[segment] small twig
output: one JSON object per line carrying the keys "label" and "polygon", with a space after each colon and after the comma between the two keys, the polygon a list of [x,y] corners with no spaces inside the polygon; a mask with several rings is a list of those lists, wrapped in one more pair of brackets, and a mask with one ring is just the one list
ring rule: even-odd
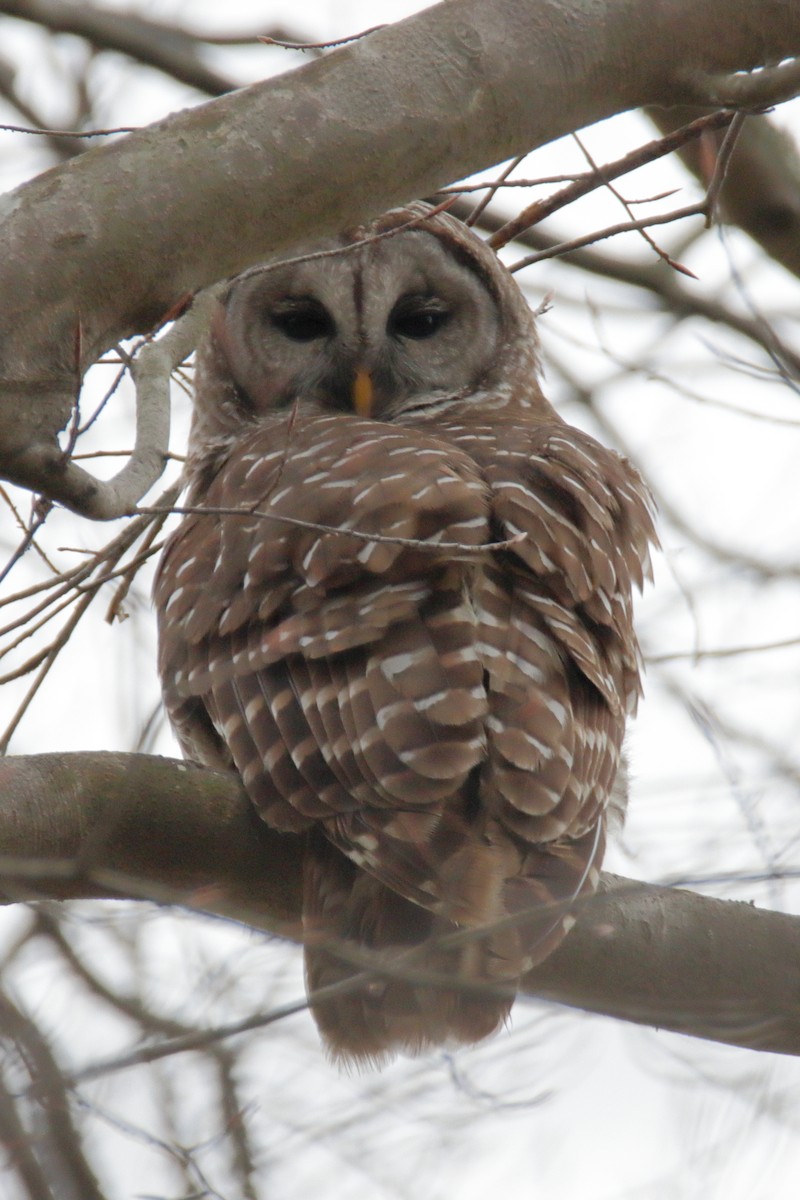
{"label": "small twig", "polygon": [[710,227],[715,217],[720,192],[724,182],[734,148],[746,119],[747,114],[737,113],[730,125],[726,130],[722,143],[719,149],[713,174],[706,191],[706,202],[707,206],[706,227]]}
{"label": "small twig", "polygon": [[[592,169],[603,181],[607,189],[619,202],[631,218],[635,219],[630,203],[605,175],[605,170],[599,166],[577,133],[573,133],[572,137]],[[695,273],[672,257],[650,236],[646,230],[640,230],[641,236],[662,261],[675,270],[691,278],[696,279]]]}
{"label": "small twig", "polygon": [[459,194],[454,194],[439,204],[394,227],[342,246],[318,251],[255,266],[237,276],[237,282],[260,274],[265,274],[275,270],[308,262],[326,259],[352,253],[360,248],[395,236],[417,226],[450,209],[459,200]]}
{"label": "small twig", "polygon": [[34,539],[35,535],[44,523],[52,508],[52,503],[40,497],[40,503],[20,545],[17,547],[0,573],[0,584],[4,581],[18,561],[22,558],[29,548],[35,545]]}
{"label": "small twig", "polygon": [[323,50],[335,48],[361,39],[388,26],[384,23],[366,29],[358,33],[330,41],[320,42],[297,42],[285,41],[269,36],[258,36],[257,41],[267,45],[272,45],[284,49],[301,51],[314,50]]}
{"label": "small twig", "polygon": [[677,195],[682,189],[675,187],[650,196],[632,199],[628,199],[624,202],[627,208],[628,206],[632,207],[640,205],[659,202]]}
{"label": "small twig", "polygon": [[[101,587],[110,580],[122,577],[127,592],[136,569],[159,548],[153,541],[162,522],[153,522],[152,516],[145,515],[131,524],[88,562],[80,565],[58,580],[49,581],[48,594],[45,599],[22,617],[10,623],[0,633],[4,636],[21,627],[25,632],[11,644],[5,647],[3,653],[10,651],[70,605],[74,605],[71,614],[48,646],[4,678],[9,679],[18,678],[38,668],[38,672],[0,740],[0,754],[4,754],[13,735],[51,668]],[[119,568],[117,564],[144,532],[145,545],[132,560]],[[161,496],[168,506],[180,491],[180,485],[174,485]],[[17,595],[14,599],[43,590],[40,586]],[[101,564],[108,568],[91,579]],[[32,623],[42,614],[46,614],[37,624]],[[120,601],[122,597],[119,591],[114,600]]]}
{"label": "small twig", "polygon": [[[123,573],[121,581],[112,598],[107,610],[105,620],[110,624],[119,616],[122,604],[130,589],[140,566],[155,552],[154,543],[168,516],[164,515],[155,519],[143,538],[143,543],[139,552],[126,567]],[[177,485],[174,489],[177,498],[181,485]]]}
{"label": "small twig", "polygon": [[[15,604],[23,600],[63,586],[65,580],[68,576],[54,568],[54,575],[49,577],[7,596],[0,598],[0,608]],[[94,554],[92,550],[79,550],[75,548],[68,548],[77,553]],[[5,629],[0,629],[0,635],[9,631],[7,626]],[[71,570],[81,570],[83,567],[76,567]],[[67,574],[71,575],[72,571]]]}
{"label": "small twig", "polygon": [[702,201],[671,212],[622,223],[566,242],[560,243],[541,251],[527,256],[513,264],[509,269],[513,273],[540,261],[570,253],[570,252],[622,233],[639,231],[654,225],[660,225],[674,222],[694,216],[706,216],[707,208],[705,197]]}
{"label": "small twig", "polygon": [[6,755],[10,741],[20,722],[27,711],[62,649],[67,643],[93,598],[93,592],[78,600],[72,613],[51,645],[37,674],[0,739],[0,756]]}
{"label": "small twig", "polygon": [[370,543],[393,545],[416,550],[439,552],[445,551],[469,555],[478,555],[512,548],[524,541],[527,535],[521,532],[508,539],[474,545],[452,542],[412,539],[365,532],[357,529],[329,526],[251,507],[243,508],[200,506],[177,506],[168,508],[158,507],[137,507],[126,515],[133,517],[148,515],[155,516],[170,515],[227,516],[243,518],[256,518],[270,520],[315,532],[343,537],[351,537]]}
{"label": "small twig", "polygon": [[[518,188],[531,188],[554,184],[562,184],[571,183],[587,177],[587,172],[571,172],[573,173],[511,180],[504,178],[493,180],[485,180],[475,183],[461,183],[439,188],[435,194],[440,195],[454,194],[459,195],[490,189],[495,190],[504,190]],[[473,216],[475,209],[463,218],[465,224],[475,223]]]}
{"label": "small twig", "polygon": [[708,658],[715,659],[800,647],[800,636],[761,644],[712,649],[698,649],[687,651],[645,656],[647,663],[654,664],[683,660],[697,661]]}
{"label": "small twig", "polygon": [[[800,378],[800,356],[770,328],[715,299],[702,296],[698,288],[686,289],[679,285],[677,276],[669,272],[656,272],[643,264],[589,249],[577,249],[569,258],[571,264],[592,274],[648,292],[656,298],[664,312],[670,314],[677,320],[693,315],[721,325],[741,334],[782,364],[780,371],[781,377]],[[520,244],[548,250],[557,244],[540,229],[529,229],[520,236]],[[487,211],[481,223],[490,233],[500,228],[503,222]],[[454,208],[454,215],[464,218],[468,213],[467,205],[460,201]],[[697,236],[702,236],[703,230],[697,230]]]}
{"label": "small twig", "polygon": [[579,177],[570,185],[548,198],[534,202],[515,218],[502,226],[488,240],[488,244],[495,249],[501,248],[532,226],[566,205],[617,178],[643,165],[655,161],[681,147],[708,130],[724,128],[732,123],[735,114],[728,111],[721,111],[698,119],[665,136],[633,151],[614,162],[603,167],[601,176],[596,170]]}
{"label": "small twig", "polygon": [[73,138],[90,138],[120,134],[136,133],[141,127],[118,127],[106,129],[97,129],[88,131],[64,130],[49,128],[38,128],[8,124],[0,124],[0,131],[12,132],[38,136]]}
{"label": "small twig", "polygon": [[[15,639],[8,643],[0,649],[0,660],[17,648],[25,641],[36,634],[60,613],[69,608],[74,602],[75,597],[71,595],[66,595],[37,621],[31,620],[27,615],[19,623],[22,631]],[[41,662],[51,647],[47,646],[41,651],[34,655],[19,667],[5,674],[0,676],[0,686],[5,684],[15,679],[23,677],[39,666]]]}
{"label": "small twig", "polygon": [[[5,636],[26,621],[36,617],[50,605],[57,602],[71,590],[78,592],[82,583],[104,562],[118,562],[133,545],[149,525],[151,518],[147,516],[138,521],[133,522],[99,551],[93,552],[90,561],[79,564],[67,572],[61,573],[54,578],[32,586],[0,601],[0,607],[21,601],[44,591],[51,593],[39,605],[21,618],[0,629],[0,636]],[[160,499],[169,504],[180,492],[174,485],[164,491]]]}
{"label": "small twig", "polygon": [[[78,427],[76,438],[89,430],[96,422],[118,389],[129,369],[130,363],[122,365],[97,406],[85,422]],[[75,455],[70,452],[71,461],[88,456],[82,455]]]}
{"label": "small twig", "polygon": [[[7,491],[1,484],[0,486],[0,496],[9,508],[16,523],[21,532],[27,537],[29,531],[20,512]],[[39,556],[48,568],[57,576],[58,570],[35,540],[31,540],[29,545]],[[4,577],[0,576],[0,583]]]}
{"label": "small twig", "polygon": [[82,594],[88,592],[96,592],[102,586],[126,575],[129,569],[134,566],[137,568],[159,551],[164,546],[162,542],[150,544],[136,555],[127,563],[123,566],[112,569],[99,576],[90,583],[79,584],[75,588],[76,594]]}
{"label": "small twig", "polygon": [[[72,455],[72,461],[81,461],[95,459],[116,457],[129,458],[133,452],[132,449],[121,449],[117,450],[98,450]],[[186,460],[186,456],[170,451],[165,456],[168,460],[183,464]],[[68,549],[76,549],[72,547]]]}
{"label": "small twig", "polygon": [[273,26],[272,34],[262,32],[219,34],[214,34],[207,32],[193,34],[197,41],[207,45],[228,47],[253,46],[272,38],[278,46],[284,41],[290,42],[296,38],[292,30],[280,26]]}
{"label": "small twig", "polygon": [[523,162],[527,155],[523,154],[511,161],[501,174],[495,184],[491,186],[487,193],[477,205],[466,222],[467,227],[473,226],[488,205],[497,193],[498,189],[502,187],[511,173]]}

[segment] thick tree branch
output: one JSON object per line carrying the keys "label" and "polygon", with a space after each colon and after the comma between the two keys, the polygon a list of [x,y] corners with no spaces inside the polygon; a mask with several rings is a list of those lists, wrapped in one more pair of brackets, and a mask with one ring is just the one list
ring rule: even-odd
{"label": "thick tree branch", "polygon": [[[236,777],[150,756],[89,753],[10,758],[0,762],[0,887],[7,901],[43,898],[126,897],[180,903],[231,917],[294,938],[299,928],[301,839],[273,833],[257,818]],[[624,1019],[741,1046],[800,1055],[800,922],[798,918],[672,888],[658,887],[606,875],[600,894],[581,909],[578,924],[557,952],[527,977],[525,990],[531,995]]]}
{"label": "thick tree branch", "polygon": [[59,455],[54,438],[68,418],[81,370],[122,337],[151,327],[184,295],[289,246],[340,228],[619,111],[649,103],[670,104],[697,97],[686,78],[748,70],[800,53],[800,9],[781,0],[677,0],[663,7],[618,0],[449,0],[292,72],[182,113],[52,170],[0,202],[4,252],[0,267],[4,336],[0,365],[0,469],[10,478],[90,515],[108,517],[135,502],[136,496],[109,495],[100,483]]}
{"label": "thick tree branch", "polygon": [[298,917],[300,906],[300,843],[270,831],[256,815],[235,775],[207,771],[181,762],[144,755],[79,753],[0,758],[0,888],[7,901],[122,896],[185,904],[229,915],[234,913],[254,924],[280,928]]}

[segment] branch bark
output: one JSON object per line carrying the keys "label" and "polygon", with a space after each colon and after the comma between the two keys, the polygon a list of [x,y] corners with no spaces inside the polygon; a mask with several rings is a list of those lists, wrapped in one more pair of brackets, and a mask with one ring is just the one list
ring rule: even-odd
{"label": "branch bark", "polygon": [[[177,761],[141,755],[84,753],[11,758],[0,761],[0,890],[7,901],[99,897],[144,899],[189,906],[228,916],[285,937],[299,939],[301,839],[272,832],[257,818],[236,775],[203,770]],[[599,895],[580,908],[577,925],[559,949],[524,980],[526,994],[627,1020],[739,1046],[800,1055],[800,918],[605,874]]]}
{"label": "branch bark", "polygon": [[720,74],[749,70],[800,54],[800,9],[788,0],[674,0],[668,5],[643,5],[631,0],[449,0],[299,69],[176,115],[52,170],[0,200],[3,253],[0,270],[4,338],[0,360],[0,473],[88,515],[108,519],[133,504],[139,496],[114,493],[61,455],[55,437],[68,419],[81,373],[103,350],[129,334],[148,329],[185,295],[301,241],[322,236],[619,111],[647,104],[696,103],[705,77],[718,89]]}

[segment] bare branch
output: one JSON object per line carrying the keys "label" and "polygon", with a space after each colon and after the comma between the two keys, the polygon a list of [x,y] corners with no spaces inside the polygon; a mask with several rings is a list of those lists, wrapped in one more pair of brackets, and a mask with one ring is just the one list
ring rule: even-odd
{"label": "bare branch", "polygon": [[707,216],[707,204],[705,199],[697,203],[663,214],[655,214],[642,218],[619,223],[566,241],[526,256],[514,263],[510,269],[515,272],[549,258],[565,256],[603,240],[625,233],[645,230],[652,227],[672,223],[692,217]]}
{"label": "bare branch", "polygon": [[765,67],[750,74],[707,74],[701,71],[687,73],[686,84],[691,94],[688,98],[697,103],[746,109],[757,109],[780,103],[793,98],[800,92],[800,60],[795,59],[772,67]]}
{"label": "bare branch", "polygon": [[[55,1194],[66,1186],[66,1194],[80,1196],[82,1200],[104,1200],[100,1187],[85,1154],[80,1137],[71,1116],[69,1091],[63,1073],[48,1043],[34,1021],[20,1010],[8,997],[0,992],[0,1028],[5,1036],[18,1046],[30,1078],[30,1096],[42,1118],[42,1132],[38,1140],[44,1176],[49,1176]],[[50,1195],[50,1188],[36,1199],[43,1200]]]}
{"label": "bare branch", "polygon": [[[300,913],[302,839],[272,832],[257,817],[237,777],[143,755],[77,754],[11,758],[0,763],[0,794],[3,798],[0,828],[0,877],[6,899],[125,896],[185,904],[228,916],[297,939]],[[579,907],[577,925],[558,951],[526,978],[527,993],[628,1020],[742,1046],[800,1055],[800,1021],[795,1000],[800,987],[800,919],[683,891],[607,876],[599,897]],[[249,1019],[248,1028],[278,1017],[273,1013]],[[286,1008],[295,1012],[306,1000]],[[243,1032],[240,1022],[228,1032]]]}
{"label": "bare branch", "polygon": [[722,111],[702,117],[682,126],[664,137],[630,152],[615,162],[587,172],[547,199],[536,201],[491,235],[488,242],[493,248],[498,249],[515,239],[524,231],[574,201],[645,164],[655,161],[683,147],[708,132],[727,128],[734,118],[734,113]]}
{"label": "bare branch", "polygon": [[[723,219],[738,226],[758,243],[771,257],[796,275],[800,275],[800,155],[791,137],[763,115],[748,118],[739,134],[720,194],[720,206]],[[700,143],[688,144],[678,151],[685,163],[705,186],[708,182],[709,163],[715,160],[719,134],[706,134]],[[661,109],[650,108],[647,113],[661,131],[673,130],[699,115],[701,110],[693,108]]]}

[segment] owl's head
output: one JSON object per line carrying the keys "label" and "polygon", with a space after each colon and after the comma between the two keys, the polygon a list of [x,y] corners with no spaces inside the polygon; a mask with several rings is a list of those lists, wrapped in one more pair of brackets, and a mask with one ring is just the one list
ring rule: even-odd
{"label": "owl's head", "polygon": [[204,391],[215,407],[219,433],[293,406],[316,411],[352,413],[385,421],[417,420],[445,405],[478,397],[498,403],[531,402],[538,395],[536,341],[533,316],[513,279],[485,243],[460,222],[442,213],[431,216],[429,205],[414,204],[302,251],[290,261],[265,264],[244,273],[231,284],[209,341],[198,362],[197,419],[208,435],[216,422],[203,410]]}

